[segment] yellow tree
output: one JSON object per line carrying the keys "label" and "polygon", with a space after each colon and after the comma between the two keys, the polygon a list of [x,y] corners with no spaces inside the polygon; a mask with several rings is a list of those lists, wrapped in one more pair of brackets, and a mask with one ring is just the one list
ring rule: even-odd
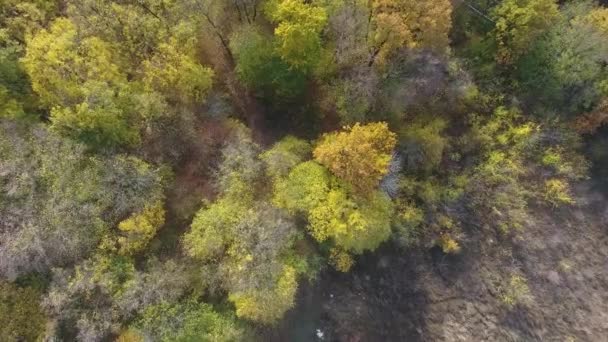
{"label": "yellow tree", "polygon": [[119,254],[127,255],[131,255],[144,249],[148,243],[155,235],[165,222],[165,212],[162,201],[159,200],[154,203],[146,205],[144,209],[139,213],[134,214],[125,220],[119,223],[118,227],[122,234],[118,239],[120,247]]}
{"label": "yellow tree", "polygon": [[393,150],[397,142],[395,134],[388,129],[388,125],[383,122],[362,125],[358,123],[351,127],[345,127],[344,131],[325,134],[314,150],[313,154],[316,161],[325,166],[335,175],[348,183],[358,190],[364,193],[377,187],[383,176],[387,174]]}
{"label": "yellow tree", "polygon": [[450,0],[421,0],[417,1],[405,0],[372,0],[371,5],[371,21],[372,27],[370,39],[373,47],[371,64],[376,60],[382,63],[396,50],[403,47],[414,48],[418,47],[431,49],[440,52],[444,52],[448,49],[449,40],[448,36],[451,25],[452,6]]}

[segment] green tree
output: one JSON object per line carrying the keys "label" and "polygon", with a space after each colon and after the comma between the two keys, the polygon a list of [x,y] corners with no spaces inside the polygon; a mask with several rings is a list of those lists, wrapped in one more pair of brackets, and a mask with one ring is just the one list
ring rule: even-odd
{"label": "green tree", "polygon": [[546,31],[559,16],[558,6],[556,0],[508,0],[502,2],[493,9],[492,16],[496,22],[495,27],[492,34],[495,40],[497,49],[496,56],[497,61],[502,64],[511,64],[527,52],[531,44],[541,35]]}
{"label": "green tree", "polygon": [[69,19],[61,18],[54,21],[49,31],[41,30],[27,41],[27,48],[23,63],[31,79],[34,91],[39,94],[43,104],[52,108],[51,114],[52,128],[97,146],[133,144],[139,141],[138,118],[129,107],[124,105],[132,91],[128,85],[126,75],[121,72],[121,67],[115,63],[114,54],[110,45],[95,37],[80,39],[76,26]]}
{"label": "green tree", "polygon": [[40,292],[33,288],[27,287],[23,288],[0,280],[0,338],[4,341],[35,341],[43,337],[46,321],[47,319],[40,305]]}
{"label": "green tree", "polygon": [[170,39],[168,43],[162,43],[158,45],[157,52],[150,59],[143,62],[144,76],[144,84],[152,89],[164,94],[174,100],[180,100],[185,103],[200,102],[204,99],[212,84],[213,72],[211,69],[204,67],[198,63],[190,56],[180,51],[180,47],[176,39]]}
{"label": "green tree", "polygon": [[318,63],[322,47],[320,35],[327,21],[327,15],[324,8],[306,2],[302,0],[274,0],[268,2],[265,7],[267,15],[271,21],[277,24],[274,33],[276,40],[276,50],[281,59],[293,68],[307,71],[311,71]]}
{"label": "green tree", "polygon": [[141,212],[134,214],[125,220],[121,221],[118,225],[121,235],[118,239],[120,254],[129,255],[143,250],[148,243],[162,226],[165,220],[165,212],[162,201],[159,200],[154,203],[147,204]]}
{"label": "green tree", "polygon": [[434,119],[427,123],[419,122],[414,122],[404,127],[400,133],[401,143],[405,152],[407,167],[411,170],[418,170],[431,171],[440,165],[448,140],[442,133],[448,124],[442,119]]}
{"label": "green tree", "polygon": [[605,65],[608,54],[608,31],[603,31],[592,22],[593,4],[588,2],[577,2],[564,6],[561,17],[530,47],[530,52],[518,60],[516,76],[521,88],[522,98],[527,99],[530,104],[544,111],[555,112],[570,116],[585,112],[589,112],[601,102],[602,98],[608,97],[608,89],[603,89],[602,84],[608,81],[608,70]]}
{"label": "green tree", "polygon": [[267,172],[272,178],[285,177],[293,167],[302,162],[309,159],[312,153],[312,149],[309,143],[303,140],[298,139],[292,136],[288,136],[271,146],[273,147],[259,156],[265,162]]}
{"label": "green tree", "polygon": [[285,211],[272,206],[268,201],[261,186],[266,181],[261,162],[258,158],[258,147],[252,142],[248,131],[237,127],[222,152],[223,157],[217,176],[221,191],[219,198],[214,202],[206,204],[197,212],[190,229],[185,235],[183,240],[185,251],[202,265],[215,265],[215,273],[221,281],[217,286],[227,291],[229,300],[235,304],[238,317],[265,323],[270,323],[280,318],[293,305],[297,286],[297,276],[306,269],[296,268],[294,264],[305,260],[306,256],[297,255],[293,248],[298,237],[295,225],[292,219]]}
{"label": "green tree", "polygon": [[175,303],[163,302],[146,308],[140,319],[136,321],[135,327],[147,336],[159,341],[178,341],[182,342],[191,341],[227,341],[237,341],[244,338],[245,332],[233,316],[215,311],[209,304],[200,303],[193,299],[186,299],[180,302]]}
{"label": "green tree", "polygon": [[234,33],[230,43],[231,50],[236,60],[236,65],[235,70],[240,80],[246,85],[257,92],[259,96],[277,99],[286,99],[293,98],[301,94],[304,90],[307,80],[307,75],[301,70],[292,68],[276,54],[273,48],[272,38],[266,37],[257,29],[248,27]]}
{"label": "green tree", "polygon": [[274,203],[292,212],[304,213],[308,220],[308,226],[311,234],[318,242],[330,241],[337,246],[346,251],[359,254],[366,250],[373,250],[390,236],[390,223],[393,211],[393,205],[389,198],[383,193],[373,190],[364,197],[353,194],[349,190],[348,186],[329,173],[327,169],[313,161],[309,161],[296,166],[285,179],[278,180],[275,184],[274,197]]}

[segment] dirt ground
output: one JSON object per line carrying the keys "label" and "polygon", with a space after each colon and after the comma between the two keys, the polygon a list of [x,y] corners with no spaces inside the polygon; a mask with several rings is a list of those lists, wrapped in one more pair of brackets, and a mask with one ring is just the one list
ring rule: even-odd
{"label": "dirt ground", "polygon": [[[298,304],[280,325],[267,331],[267,340],[286,341],[563,341],[608,341],[608,200],[589,183],[578,187],[578,205],[564,210],[536,209],[533,216],[535,220],[513,240],[497,242],[495,237],[489,234],[470,232],[471,237],[460,255],[452,257],[435,250],[403,251],[388,245],[370,255],[362,255],[352,273],[344,274],[328,271],[313,285],[306,285],[301,288]],[[524,275],[530,292],[510,309],[501,299],[513,274]]]}

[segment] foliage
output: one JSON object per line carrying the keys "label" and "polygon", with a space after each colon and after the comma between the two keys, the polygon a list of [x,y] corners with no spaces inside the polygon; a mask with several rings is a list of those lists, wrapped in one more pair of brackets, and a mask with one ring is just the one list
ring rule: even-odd
{"label": "foliage", "polygon": [[46,105],[53,108],[51,115],[54,129],[78,138],[97,146],[124,144],[135,144],[139,138],[139,132],[132,124],[135,115],[119,103],[130,93],[125,74],[121,73],[119,65],[115,64],[111,45],[95,37],[87,38],[81,41],[78,35],[77,27],[68,19],[62,18],[53,22],[49,31],[43,29],[27,40],[27,49],[23,64],[31,79],[33,90],[40,95],[41,101]]}
{"label": "foliage", "polygon": [[555,0],[508,0],[502,2],[493,9],[492,16],[496,22],[493,34],[497,47],[496,58],[499,63],[506,64],[511,64],[521,56],[525,54],[530,46],[559,16],[558,6]]}
{"label": "foliage", "polygon": [[229,295],[229,300],[233,302],[236,308],[236,312],[237,316],[251,320],[264,323],[273,323],[280,319],[288,309],[294,305],[294,299],[297,289],[297,274],[295,269],[289,266],[285,266],[275,285],[272,289],[259,289],[255,288],[245,291],[238,291]]}
{"label": "foliage", "polygon": [[39,302],[41,293],[37,290],[29,287],[22,288],[0,280],[0,338],[4,341],[35,341],[43,337],[46,319]]}
{"label": "foliage", "polygon": [[52,267],[74,262],[87,256],[107,232],[122,218],[144,208],[145,198],[156,199],[161,198],[163,187],[162,172],[134,157],[117,156],[113,157],[94,157],[87,155],[81,145],[61,138],[49,132],[43,127],[25,127],[9,122],[2,122],[0,126],[0,157],[3,167],[0,197],[1,235],[4,242],[0,248],[0,274],[11,279],[30,271],[44,271]]}
{"label": "foliage", "polygon": [[137,328],[141,330],[144,335],[159,341],[234,341],[241,340],[244,336],[244,331],[235,320],[233,316],[216,312],[210,305],[204,303],[200,303],[191,298],[177,303],[162,302],[148,307],[143,311],[142,316],[135,324]]}
{"label": "foliage", "polygon": [[442,0],[408,1],[398,0],[373,0],[371,4],[371,11],[372,29],[370,39],[374,49],[373,54],[383,64],[398,48],[414,48],[419,47],[433,49],[439,52],[445,52],[448,48],[448,34],[451,27],[452,4],[448,1]]}
{"label": "foliage", "polygon": [[333,248],[330,252],[330,261],[333,266],[337,270],[341,272],[348,272],[354,264],[354,261],[351,255],[347,252],[338,248]]}
{"label": "foliage", "polygon": [[[602,175],[606,157],[603,125],[608,119],[608,9],[590,0],[473,0],[462,2],[443,0],[233,0],[62,0],[0,0],[0,340],[99,341],[250,341],[249,326],[264,337],[296,304],[301,281],[316,281],[326,266],[349,273],[359,255],[376,251],[389,238],[401,247],[418,250],[400,257],[432,251],[496,259],[483,262],[513,270],[519,256],[510,249],[522,241],[524,228],[562,206],[595,202],[579,199],[577,182],[587,178],[590,155],[596,177]],[[492,272],[488,290],[509,309],[532,299],[527,279],[518,271],[506,274]],[[391,248],[382,249],[378,271],[387,269]],[[460,262],[462,258],[447,257],[442,263]]]}
{"label": "foliage", "polygon": [[144,249],[148,243],[154,236],[164,223],[165,217],[165,211],[161,201],[158,201],[150,205],[146,205],[141,212],[133,215],[127,219],[119,223],[118,228],[123,235],[118,238],[118,242],[120,246],[120,254],[127,255],[135,253]]}
{"label": "foliage", "polygon": [[545,200],[550,203],[556,206],[560,204],[574,204],[575,200],[571,196],[568,184],[561,180],[557,179],[550,179],[545,182]]}
{"label": "foliage", "polygon": [[252,187],[259,181],[264,179],[260,174],[264,169],[254,167],[261,163],[254,152],[256,148],[247,132],[236,128],[234,141],[224,147],[223,160],[219,169],[218,175],[223,192],[216,201],[205,206],[199,210],[183,240],[186,252],[203,264],[216,261],[218,275],[222,280],[220,287],[228,291],[229,299],[236,305],[237,316],[264,323],[270,323],[279,319],[293,304],[297,283],[297,270],[290,265],[293,245],[297,237],[295,226],[292,220],[283,210],[275,208],[253,191]]}
{"label": "foliage", "polygon": [[330,238],[338,246],[344,249],[359,254],[366,250],[375,250],[379,244],[387,239],[390,233],[390,220],[393,208],[391,201],[386,195],[377,191],[370,194],[368,198],[358,200],[348,196],[347,192],[339,188],[334,188],[329,191],[321,205],[314,208],[310,211],[308,216],[311,233],[315,239],[321,242]]}
{"label": "foliage", "polygon": [[512,308],[517,305],[522,304],[526,304],[531,300],[531,296],[529,287],[527,283],[527,279],[520,275],[516,274],[512,274],[509,279],[506,285],[502,289],[500,297],[501,302],[508,308]]}
{"label": "foliage", "polygon": [[271,21],[277,24],[274,33],[276,40],[276,50],[281,59],[291,67],[308,72],[315,67],[319,59],[321,51],[321,45],[320,34],[326,23],[327,19],[327,15],[324,8],[308,3],[302,0],[277,0],[275,1],[269,1],[265,7],[267,15]]}
{"label": "foliage", "polygon": [[75,339],[91,341],[102,340],[118,330],[125,321],[132,319],[134,315],[149,306],[165,302],[177,301],[191,284],[187,269],[172,261],[161,263],[154,261],[149,263],[145,270],[135,270],[133,261],[125,257],[105,254],[100,254],[79,264],[73,270],[55,269],[51,287],[44,301],[44,306],[56,321],[56,327],[68,327],[67,331],[56,329],[51,335],[56,338]]}
{"label": "foliage", "polygon": [[309,161],[296,166],[285,179],[275,183],[274,203],[291,211],[305,213],[308,219],[309,229],[314,238],[320,242],[330,240],[344,250],[359,254],[366,250],[373,250],[390,235],[390,220],[393,208],[390,200],[385,194],[378,191],[373,191],[363,197],[351,193],[347,187],[334,177],[323,167],[315,162]]}
{"label": "foliage", "polygon": [[307,142],[296,138],[292,136],[287,136],[273,145],[272,148],[264,152],[260,157],[266,164],[267,173],[274,178],[282,177],[286,176],[293,167],[302,162],[310,158],[312,151],[310,144]]}
{"label": "foliage", "polygon": [[413,123],[404,128],[400,133],[402,148],[404,151],[407,169],[416,170],[418,169],[426,171],[430,171],[439,166],[442,160],[443,152],[448,141],[441,133],[446,128],[447,124],[443,119],[435,119],[428,123]]}
{"label": "foliage", "polygon": [[379,122],[365,125],[356,124],[351,127],[345,127],[344,131],[333,133],[325,134],[318,143],[313,152],[315,160],[328,168],[333,174],[342,179],[357,189],[364,193],[377,187],[382,177],[387,173],[392,153],[396,143],[396,135],[389,130],[386,123]]}
{"label": "foliage", "polygon": [[167,43],[163,43],[159,44],[156,54],[149,59],[143,62],[144,76],[143,82],[147,86],[174,99],[178,99],[186,103],[195,102],[201,102],[212,85],[213,71],[197,63],[192,57],[180,52],[180,48],[176,39],[172,39]]}
{"label": "foliage", "polygon": [[570,115],[577,114],[583,111],[591,111],[607,93],[601,90],[601,83],[608,79],[608,71],[605,66],[608,49],[606,43],[608,39],[608,31],[602,31],[592,24],[588,18],[593,8],[590,2],[577,2],[567,5],[563,10],[562,15],[530,48],[530,52],[521,58],[517,65],[518,70],[516,75],[524,93],[535,101],[537,108],[540,104],[551,111],[556,111],[564,115]]}
{"label": "foliage", "polygon": [[286,99],[293,98],[301,94],[306,83],[307,78],[305,73],[301,70],[292,68],[276,54],[272,46],[272,40],[264,36],[258,29],[252,28],[235,32],[234,36],[231,40],[231,50],[235,56],[236,62],[235,70],[241,81],[249,87],[256,90],[259,95],[280,99]]}

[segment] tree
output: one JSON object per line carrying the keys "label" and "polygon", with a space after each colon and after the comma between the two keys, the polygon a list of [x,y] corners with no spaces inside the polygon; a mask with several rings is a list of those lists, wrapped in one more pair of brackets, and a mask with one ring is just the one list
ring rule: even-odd
{"label": "tree", "polygon": [[149,241],[154,237],[157,232],[162,226],[165,220],[165,212],[162,201],[146,205],[140,213],[137,213],[125,220],[120,222],[118,226],[122,236],[118,237],[119,250],[120,254],[129,255],[140,251],[144,249]]}
{"label": "tree", "polygon": [[221,192],[217,200],[204,206],[197,212],[190,229],[185,235],[183,241],[187,254],[203,265],[215,265],[217,275],[221,282],[219,286],[228,292],[229,300],[235,304],[238,316],[244,318],[265,323],[270,323],[280,318],[293,305],[297,284],[297,275],[304,270],[294,268],[294,260],[304,260],[305,256],[297,256],[293,249],[297,236],[296,228],[292,219],[284,210],[273,207],[266,199],[263,191],[256,191],[265,180],[261,163],[256,152],[258,148],[252,141],[248,131],[237,127],[233,136],[223,150],[223,158],[217,174]]}
{"label": "tree", "polygon": [[324,27],[327,21],[327,15],[325,9],[306,2],[302,0],[277,0],[268,2],[265,8],[268,17],[272,22],[277,23],[274,33],[276,40],[276,50],[281,59],[293,68],[310,72],[318,62],[321,50],[321,41],[320,34]]}
{"label": "tree", "polygon": [[125,106],[131,93],[125,74],[121,72],[121,67],[115,63],[114,54],[110,45],[95,37],[80,40],[76,26],[69,19],[61,18],[53,22],[49,31],[41,30],[27,41],[27,48],[23,63],[31,79],[34,91],[39,94],[44,105],[52,107],[51,118],[54,129],[83,140],[95,146],[107,146],[138,143],[139,131],[133,108]]}
{"label": "tree", "polygon": [[584,112],[591,112],[608,94],[608,90],[602,88],[602,84],[608,81],[608,70],[605,65],[608,57],[608,31],[603,31],[592,23],[593,4],[586,2],[578,2],[564,6],[561,17],[530,47],[529,53],[521,57],[517,64],[517,71],[515,75],[521,87],[522,97],[535,106],[544,111],[557,112],[566,116],[572,116]]}
{"label": "tree", "polygon": [[396,0],[373,0],[371,4],[371,19],[372,29],[370,33],[370,41],[372,45],[372,54],[370,65],[377,60],[383,65],[387,60],[398,48],[414,48],[418,47],[431,49],[441,53],[446,52],[449,43],[448,34],[451,27],[451,17],[452,7],[450,2],[445,0],[430,0],[418,1]]}
{"label": "tree", "polygon": [[183,263],[172,260],[162,263],[153,259],[148,261],[141,270],[135,268],[134,261],[129,258],[99,250],[96,255],[78,264],[72,269],[54,269],[53,278],[48,293],[44,299],[43,304],[56,328],[49,332],[49,337],[58,339],[96,341],[108,339],[112,333],[118,332],[124,323],[130,321],[149,307],[165,303],[174,303],[184,296],[186,289],[192,286],[190,270]]}
{"label": "tree", "polygon": [[30,287],[20,287],[0,280],[0,338],[4,341],[35,341],[43,337],[46,317],[41,308],[39,302],[41,293],[37,290]]}
{"label": "tree", "polygon": [[347,127],[341,132],[324,134],[313,151],[314,159],[328,168],[333,174],[342,179],[363,193],[377,187],[382,177],[387,173],[392,153],[396,143],[396,135],[390,131],[386,123],[379,122],[365,125],[356,124],[351,127]]}
{"label": "tree", "polygon": [[502,2],[493,9],[492,16],[496,22],[493,34],[497,47],[496,58],[499,63],[508,65],[513,63],[520,57],[526,53],[530,46],[559,16],[558,6],[555,0],[508,0]]}
{"label": "tree", "polygon": [[136,321],[135,326],[144,335],[159,341],[227,341],[237,341],[244,338],[245,332],[232,315],[217,312],[209,304],[201,303],[192,298],[175,303],[163,302],[146,308],[143,312],[141,318]]}
{"label": "tree", "polygon": [[38,115],[38,101],[32,91],[30,83],[24,70],[19,60],[24,55],[26,36],[45,26],[57,14],[58,6],[57,1],[47,1],[43,0],[35,1],[20,1],[10,0],[0,3],[0,101],[4,104],[0,110],[0,116],[24,119],[35,119]]}
{"label": "tree", "polygon": [[308,219],[311,232],[317,241],[322,242],[330,238],[338,246],[345,250],[360,254],[367,250],[374,250],[390,236],[390,220],[392,216],[393,206],[387,195],[375,190],[368,198],[359,200],[351,197],[343,190],[338,188],[330,190],[322,204],[312,209],[309,213]]}
{"label": "tree", "polygon": [[435,119],[428,123],[413,123],[407,126],[400,132],[402,144],[404,148],[407,168],[411,170],[417,170],[430,171],[439,166],[442,160],[445,147],[447,143],[447,139],[441,134],[446,127],[446,122],[441,119]]}
{"label": "tree", "polygon": [[285,177],[293,167],[302,162],[309,159],[312,153],[312,149],[309,143],[303,140],[298,139],[292,136],[288,136],[271,146],[273,147],[259,156],[265,163],[267,172],[272,178]]}
{"label": "tree", "polygon": [[75,262],[87,256],[107,232],[122,219],[143,209],[148,198],[154,202],[162,198],[163,184],[163,172],[134,157],[93,157],[86,154],[83,146],[60,137],[39,126],[26,127],[3,120],[0,124],[0,160],[4,169],[0,194],[0,236],[3,242],[0,248],[0,276],[11,279],[31,271],[45,271],[50,268]]}
{"label": "tree", "polygon": [[301,94],[306,86],[307,76],[302,70],[292,68],[277,55],[273,47],[273,43],[272,38],[266,37],[255,27],[247,27],[242,30],[235,32],[230,43],[230,48],[236,59],[236,65],[235,70],[240,80],[247,86],[256,91],[257,95],[264,97],[270,97],[276,99],[288,99],[293,98]]}
{"label": "tree", "polygon": [[289,266],[285,266],[274,287],[269,290],[267,289],[253,288],[243,291],[238,291],[229,295],[229,300],[233,302],[236,308],[236,312],[237,316],[264,323],[271,323],[275,322],[281,318],[289,308],[293,307],[295,295],[297,290],[297,274],[295,269]]}
{"label": "tree", "polygon": [[390,225],[393,209],[392,202],[383,192],[371,190],[366,196],[359,196],[350,192],[348,186],[330,174],[327,169],[313,161],[309,161],[300,164],[294,168],[285,179],[278,180],[275,184],[274,197],[273,201],[277,205],[291,211],[305,214],[308,220],[308,227],[311,234],[317,241],[323,242],[328,240],[343,250],[359,254],[366,250],[373,250],[390,236]]}
{"label": "tree", "polygon": [[116,57],[125,63],[125,70],[132,74],[142,61],[151,57],[157,50],[158,44],[170,36],[169,27],[177,27],[177,22],[170,22],[168,18],[169,12],[175,6],[167,1],[146,0],[142,1],[106,1],[84,0],[67,0],[66,10],[68,18],[76,26],[84,37],[96,37],[112,45],[114,50],[119,52]]}
{"label": "tree", "polygon": [[199,64],[190,56],[180,51],[180,47],[176,39],[172,38],[168,43],[163,43],[159,44],[157,51],[150,59],[143,62],[144,76],[144,84],[152,89],[164,94],[174,101],[179,100],[185,103],[201,102],[205,97],[212,85],[213,71]]}

